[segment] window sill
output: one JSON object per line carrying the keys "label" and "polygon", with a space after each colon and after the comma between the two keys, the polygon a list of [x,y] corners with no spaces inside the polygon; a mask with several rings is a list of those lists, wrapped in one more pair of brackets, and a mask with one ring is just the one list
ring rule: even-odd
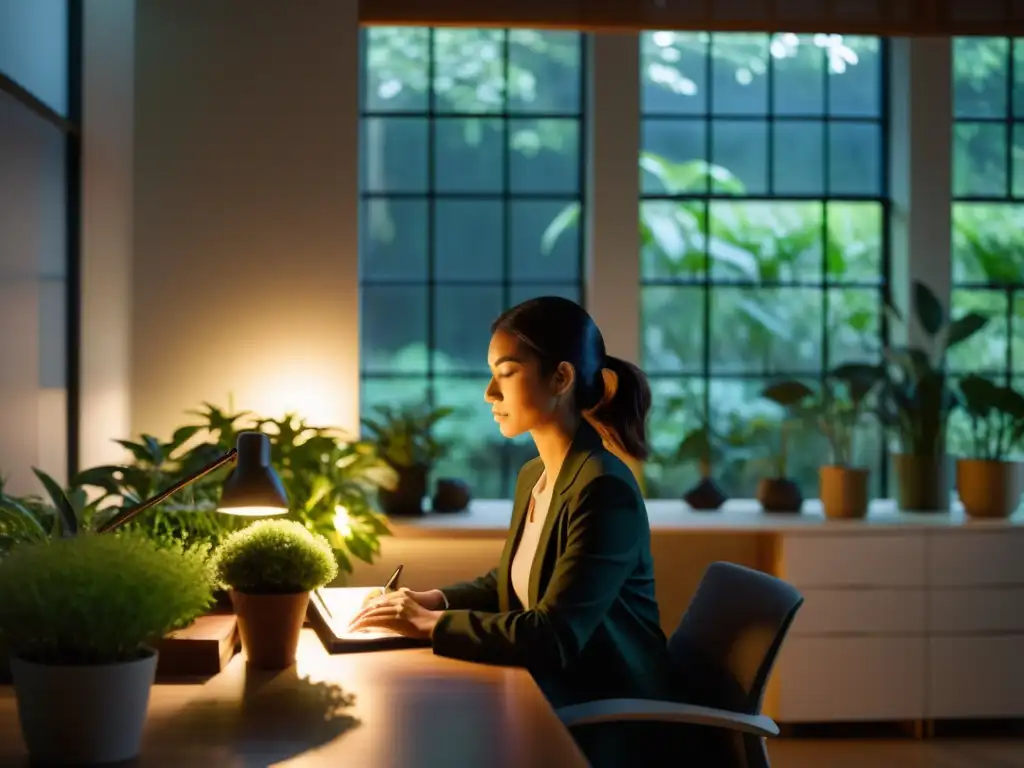
{"label": "window sill", "polygon": [[[947,528],[965,526],[976,528],[998,528],[1024,526],[1024,515],[1019,513],[1007,520],[974,520],[966,518],[959,503],[954,501],[950,513],[925,513],[899,512],[893,499],[872,500],[867,518],[856,520],[829,520],[824,517],[819,499],[806,499],[801,513],[764,513],[755,499],[731,499],[718,511],[699,512],[691,510],[684,502],[670,499],[650,499],[646,501],[652,533],[659,534],[712,532],[745,534],[783,531],[804,532],[866,531],[897,528]],[[511,522],[512,500],[483,499],[473,501],[468,510],[456,513],[430,513],[414,518],[391,518],[389,523],[394,535],[405,538],[425,537],[436,538],[487,538],[504,537]]]}

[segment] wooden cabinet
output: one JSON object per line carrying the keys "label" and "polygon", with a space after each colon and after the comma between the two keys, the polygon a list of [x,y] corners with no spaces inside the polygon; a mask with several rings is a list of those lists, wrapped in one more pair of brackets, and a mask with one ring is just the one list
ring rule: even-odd
{"label": "wooden cabinet", "polygon": [[777,535],[777,574],[803,591],[806,601],[792,628],[776,666],[771,714],[781,722],[873,721],[957,718],[1024,717],[1024,586],[1024,531],[1012,527],[973,529],[967,526],[926,526],[873,530],[866,521],[861,527],[827,532],[822,530],[780,531]]}

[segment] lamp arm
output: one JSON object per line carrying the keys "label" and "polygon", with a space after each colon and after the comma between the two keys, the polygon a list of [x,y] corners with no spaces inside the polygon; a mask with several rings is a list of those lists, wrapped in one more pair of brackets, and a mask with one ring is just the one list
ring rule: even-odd
{"label": "lamp arm", "polygon": [[155,506],[177,492],[223,466],[234,460],[237,455],[237,449],[233,448],[217,459],[203,467],[193,474],[175,483],[151,498],[134,507],[122,511],[98,528],[98,533],[106,533],[126,523],[139,514]]}

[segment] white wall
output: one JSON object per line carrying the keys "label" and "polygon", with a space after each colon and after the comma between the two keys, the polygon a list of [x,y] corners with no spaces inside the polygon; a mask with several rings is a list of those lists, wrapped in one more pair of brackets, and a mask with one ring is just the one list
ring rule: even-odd
{"label": "white wall", "polygon": [[83,129],[82,138],[81,325],[79,454],[81,466],[86,467],[120,461],[124,453],[112,439],[130,436],[130,346],[133,323],[131,293],[133,212],[134,53],[135,0],[106,0],[83,3]]}
{"label": "white wall", "polygon": [[354,429],[358,427],[358,4],[353,0],[302,0],[302,12],[283,13],[282,1],[137,0],[136,35],[133,310],[131,336],[131,429],[165,435],[182,422],[184,412],[208,401],[225,407],[231,395],[235,406],[273,417],[294,409],[316,422]]}

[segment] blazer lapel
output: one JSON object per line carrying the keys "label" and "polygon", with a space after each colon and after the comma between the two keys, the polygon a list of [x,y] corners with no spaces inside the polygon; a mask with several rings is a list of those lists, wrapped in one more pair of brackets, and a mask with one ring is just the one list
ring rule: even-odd
{"label": "blazer lapel", "polygon": [[536,459],[536,466],[523,473],[517,486],[510,525],[510,534],[506,539],[498,569],[498,586],[499,612],[508,612],[514,602],[519,602],[514,597],[511,581],[511,570],[512,560],[522,535],[526,514],[534,487],[543,471],[543,465]]}
{"label": "blazer lapel", "polygon": [[543,568],[556,520],[568,505],[570,498],[570,491],[585,462],[594,451],[602,449],[602,438],[586,419],[581,421],[569,450],[559,472],[553,489],[550,507],[544,521],[531,569],[528,592],[531,607],[538,604],[540,597],[540,583]]}

